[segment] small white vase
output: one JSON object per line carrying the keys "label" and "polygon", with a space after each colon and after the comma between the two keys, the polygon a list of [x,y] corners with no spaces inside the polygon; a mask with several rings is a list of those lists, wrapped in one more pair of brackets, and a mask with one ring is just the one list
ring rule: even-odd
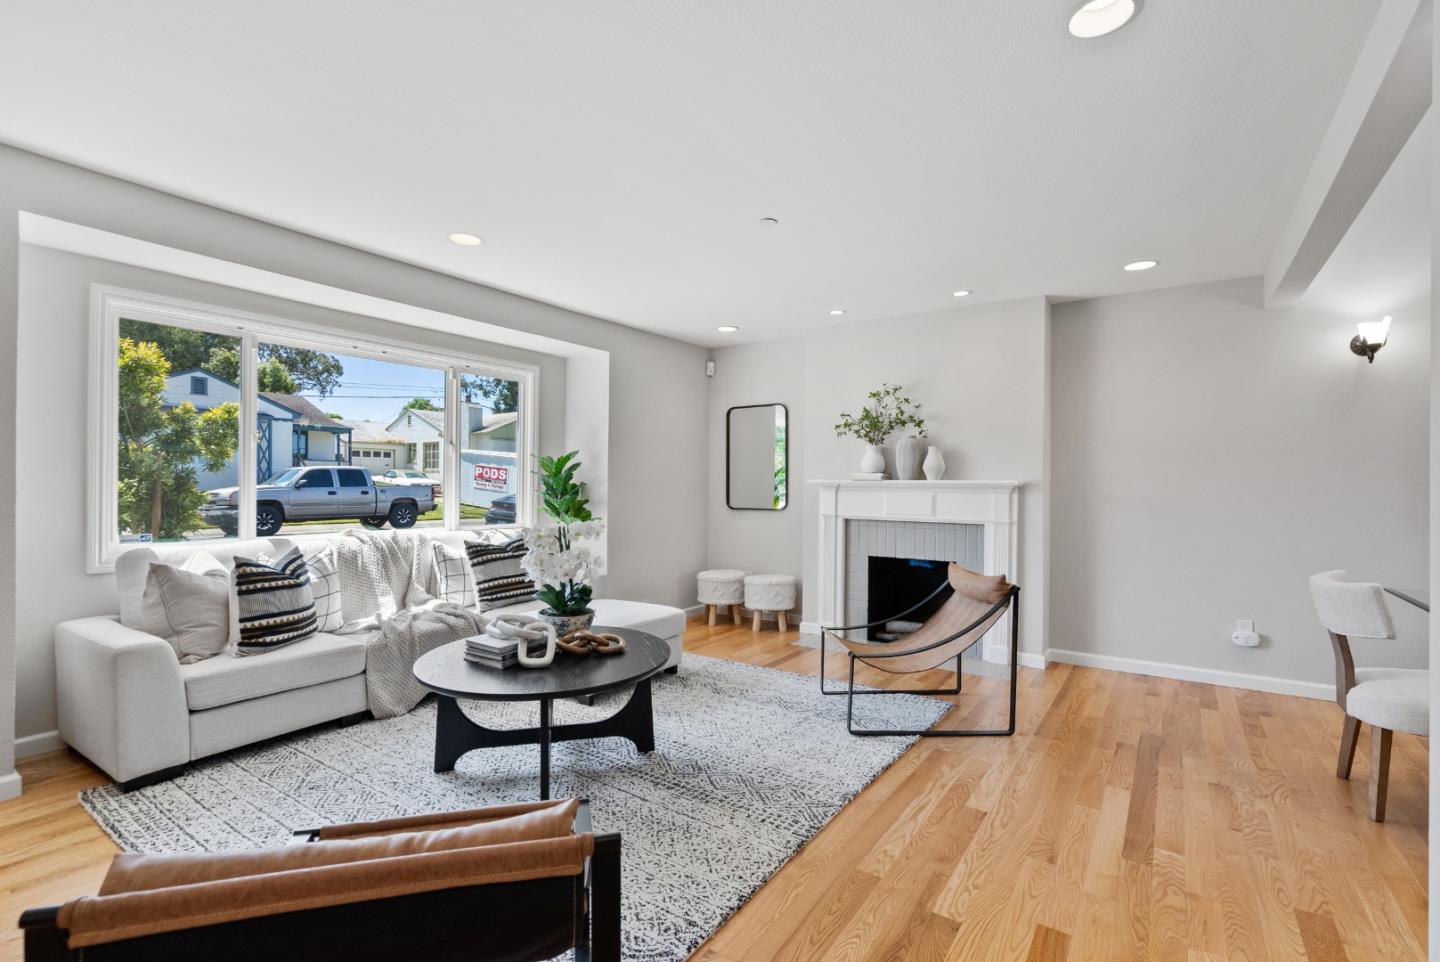
{"label": "small white vase", "polygon": [[907,481],[916,480],[921,477],[921,465],[924,455],[925,446],[920,438],[912,436],[903,439],[897,444],[895,459],[897,480]]}
{"label": "small white vase", "polygon": [[946,464],[939,447],[935,445],[930,445],[923,466],[926,478],[932,481],[937,481],[942,479],[946,468]]}
{"label": "small white vase", "polygon": [[876,474],[883,473],[885,469],[885,457],[883,448],[878,445],[868,445],[860,464],[860,472]]}

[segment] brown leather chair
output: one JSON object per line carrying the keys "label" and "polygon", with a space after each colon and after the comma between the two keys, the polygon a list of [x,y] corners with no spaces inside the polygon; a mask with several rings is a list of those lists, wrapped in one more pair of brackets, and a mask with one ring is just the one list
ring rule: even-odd
{"label": "brown leather chair", "polygon": [[[847,729],[856,736],[908,735],[964,737],[968,736],[1013,735],[1016,729],[1018,662],[1019,587],[1009,583],[1003,575],[985,576],[950,562],[946,579],[931,594],[906,611],[863,625],[821,628],[820,684],[823,695],[847,695]],[[927,695],[960,695],[962,655],[978,643],[1008,610],[1011,614],[1009,629],[1009,697],[1007,725],[1004,729],[937,729],[913,730],[856,728],[854,721],[854,699],[858,696],[878,696],[896,694]],[[896,674],[926,672],[954,660],[955,688],[938,689],[856,689],[855,678],[856,662]],[[908,617],[944,595],[944,603],[915,631],[896,642],[878,643],[848,640],[842,633],[869,629]],[[831,689],[825,684],[827,640],[832,638],[844,649],[849,663],[848,683],[845,689]]]}
{"label": "brown leather chair", "polygon": [[299,834],[300,845],[252,852],[193,855],[117,855],[97,895],[79,898],[62,906],[28,910],[22,917],[26,962],[142,962],[278,959],[357,962],[423,959],[432,962],[540,962],[574,948],[577,962],[620,962],[620,836],[592,834],[587,803],[564,799],[331,827]]}

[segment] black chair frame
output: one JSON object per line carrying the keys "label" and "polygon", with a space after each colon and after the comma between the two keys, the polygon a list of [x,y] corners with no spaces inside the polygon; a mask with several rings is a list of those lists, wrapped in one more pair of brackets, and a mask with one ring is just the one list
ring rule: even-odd
{"label": "black chair frame", "polygon": [[[854,736],[909,736],[944,737],[1011,736],[1016,730],[1018,667],[1019,586],[1012,586],[1007,594],[973,622],[948,636],[917,649],[859,654],[844,648],[848,658],[848,685],[842,689],[831,689],[826,686],[826,635],[876,627],[905,617],[919,610],[933,600],[954,590],[947,581],[915,605],[898,614],[861,625],[821,628],[821,646],[820,685],[823,695],[847,695],[847,729]],[[888,695],[957,695],[962,693],[961,662],[964,652],[980,642],[980,638],[955,656],[955,687],[939,689],[876,689],[857,691],[855,685],[856,661],[867,663],[919,654],[942,647],[974,630],[1008,606],[1010,611],[1008,726],[1003,729],[974,729],[912,730],[855,728],[853,717],[855,696]],[[884,671],[884,665],[873,665]]]}
{"label": "black chair frame", "polygon": [[[595,835],[595,849],[580,875],[471,886],[363,901],[199,927],[74,949],[68,947],[69,932],[57,925],[58,906],[27,910],[19,921],[25,935],[24,962],[177,962],[204,959],[210,962],[254,962],[256,958],[304,959],[308,962],[377,962],[422,958],[432,962],[542,962],[573,948],[575,962],[621,962],[621,835]],[[588,803],[582,803],[575,823],[578,834],[592,830]],[[298,842],[316,841],[320,830],[296,833]]]}

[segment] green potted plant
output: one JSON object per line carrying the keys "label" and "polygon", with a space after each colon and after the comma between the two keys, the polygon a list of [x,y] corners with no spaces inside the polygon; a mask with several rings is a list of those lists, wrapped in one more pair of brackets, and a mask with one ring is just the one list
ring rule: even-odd
{"label": "green potted plant", "polygon": [[579,542],[600,537],[604,530],[604,521],[592,518],[585,482],[575,480],[579,468],[578,451],[571,451],[557,458],[540,457],[538,463],[542,487],[541,511],[554,522],[553,526],[538,526],[525,531],[527,553],[523,566],[539,587],[535,597],[546,605],[537,616],[550,623],[561,636],[590,627],[595,613],[589,606],[593,593],[592,579],[603,569],[603,560]]}
{"label": "green potted plant", "polygon": [[861,462],[860,471],[867,474],[882,474],[885,468],[884,443],[897,431],[907,426],[913,427],[922,438],[926,433],[925,420],[919,416],[920,405],[901,393],[901,387],[887,383],[867,395],[868,403],[862,407],[857,417],[842,411],[839,422],[835,426],[836,435],[840,437],[850,436],[862,441],[868,446]]}

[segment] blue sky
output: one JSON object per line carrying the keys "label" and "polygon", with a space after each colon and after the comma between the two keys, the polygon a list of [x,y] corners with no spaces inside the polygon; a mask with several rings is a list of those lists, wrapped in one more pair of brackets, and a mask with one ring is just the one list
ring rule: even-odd
{"label": "blue sky", "polygon": [[348,420],[392,421],[407,401],[415,397],[427,397],[437,407],[444,407],[444,371],[345,355],[336,353],[344,368],[340,389],[324,399],[311,389],[301,393],[325,412],[336,413]]}

